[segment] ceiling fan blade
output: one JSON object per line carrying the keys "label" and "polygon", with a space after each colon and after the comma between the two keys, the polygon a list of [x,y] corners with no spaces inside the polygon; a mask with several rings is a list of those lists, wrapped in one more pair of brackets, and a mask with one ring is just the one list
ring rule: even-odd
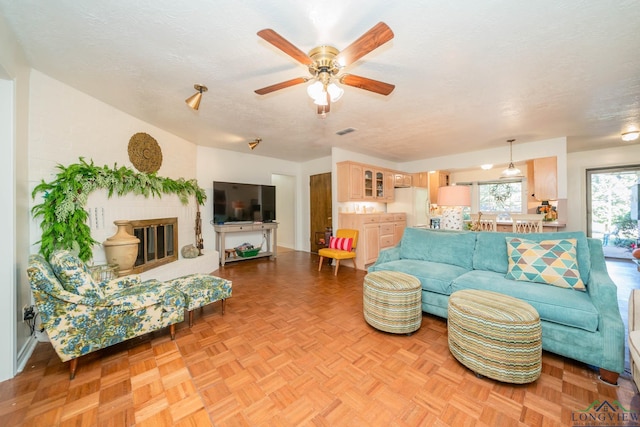
{"label": "ceiling fan blade", "polygon": [[313,63],[313,60],[306,54],[273,30],[269,29],[265,29],[258,32],[257,35],[276,47],[302,64],[307,66]]}
{"label": "ceiling fan blade", "polygon": [[395,85],[371,79],[355,75],[350,74],[346,74],[339,78],[340,83],[351,86],[370,91],[380,94],[384,95],[388,95],[395,89]]}
{"label": "ceiling fan blade", "polygon": [[336,58],[337,62],[343,66],[349,65],[388,41],[394,38],[394,32],[383,22],[379,22],[367,32],[339,53]]}
{"label": "ceiling fan blade", "polygon": [[254,92],[260,95],[264,95],[275,91],[293,86],[299,84],[307,82],[310,79],[301,77],[282,82],[269,86],[256,90]]}

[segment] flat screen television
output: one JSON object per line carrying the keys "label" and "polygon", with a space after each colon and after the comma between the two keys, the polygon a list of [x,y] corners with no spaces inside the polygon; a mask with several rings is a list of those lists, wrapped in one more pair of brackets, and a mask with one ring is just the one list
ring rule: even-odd
{"label": "flat screen television", "polygon": [[235,223],[260,222],[271,222],[276,220],[276,188],[272,185],[266,185],[213,181],[213,201],[214,217],[214,224]]}

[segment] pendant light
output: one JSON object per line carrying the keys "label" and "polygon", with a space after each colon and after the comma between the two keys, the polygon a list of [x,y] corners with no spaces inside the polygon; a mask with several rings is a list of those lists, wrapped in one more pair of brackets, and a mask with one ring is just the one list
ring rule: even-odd
{"label": "pendant light", "polygon": [[508,169],[503,170],[501,178],[514,178],[520,176],[521,176],[521,171],[517,168],[515,166],[512,159],[512,143],[516,140],[514,139],[510,139],[506,141],[509,143],[510,151],[510,162],[507,168]]}

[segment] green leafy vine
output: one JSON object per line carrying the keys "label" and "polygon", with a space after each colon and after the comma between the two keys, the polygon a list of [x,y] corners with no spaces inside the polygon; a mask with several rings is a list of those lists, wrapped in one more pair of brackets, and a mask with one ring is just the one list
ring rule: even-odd
{"label": "green leafy vine", "polygon": [[195,196],[197,203],[202,206],[206,199],[205,190],[199,187],[195,179],[187,180],[181,178],[176,180],[158,176],[154,173],[139,173],[127,167],[117,167],[116,163],[112,168],[95,166],[93,160],[88,163],[81,157],[78,162],[67,166],[57,165],[58,172],[55,179],[50,182],[43,181],[34,188],[31,196],[35,199],[37,194],[44,193],[43,202],[34,206],[31,211],[35,218],[41,218],[42,236],[40,240],[40,253],[47,258],[57,248],[76,250],[83,261],[92,259],[92,245],[99,243],[92,238],[87,224],[88,214],[85,207],[89,194],[98,189],[108,190],[108,198],[114,194],[121,196],[130,193],[146,197],[153,196],[160,197],[164,194],[176,194],[183,204],[188,204],[189,196]]}

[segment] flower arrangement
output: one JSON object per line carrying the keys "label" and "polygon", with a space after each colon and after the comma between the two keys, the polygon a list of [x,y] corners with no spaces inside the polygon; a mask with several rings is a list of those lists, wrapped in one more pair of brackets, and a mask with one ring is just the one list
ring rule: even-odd
{"label": "flower arrangement", "polygon": [[167,194],[177,194],[183,204],[187,204],[190,196],[195,196],[198,205],[203,205],[206,199],[205,190],[199,187],[196,180],[172,179],[158,176],[154,173],[139,173],[127,167],[94,166],[93,160],[88,163],[81,157],[78,162],[67,166],[57,165],[58,172],[54,180],[50,182],[43,181],[34,188],[31,196],[35,199],[37,194],[43,193],[43,201],[32,208],[33,218],[40,218],[42,234],[40,241],[40,253],[47,258],[56,248],[75,250],[84,262],[92,258],[92,245],[99,243],[92,238],[87,224],[88,214],[84,208],[89,194],[96,189],[106,189],[110,198],[114,193],[120,196],[131,193],[146,197]]}

